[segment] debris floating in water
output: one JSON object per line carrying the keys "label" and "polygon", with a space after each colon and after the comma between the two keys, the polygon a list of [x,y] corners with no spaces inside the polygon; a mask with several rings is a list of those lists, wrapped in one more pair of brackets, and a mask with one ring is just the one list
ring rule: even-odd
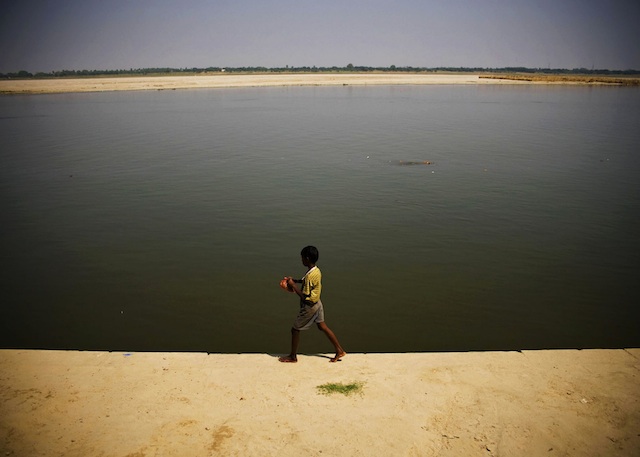
{"label": "debris floating in water", "polygon": [[394,162],[398,165],[403,166],[424,165],[433,165],[433,162],[427,160],[421,161],[407,161],[401,160],[397,162]]}

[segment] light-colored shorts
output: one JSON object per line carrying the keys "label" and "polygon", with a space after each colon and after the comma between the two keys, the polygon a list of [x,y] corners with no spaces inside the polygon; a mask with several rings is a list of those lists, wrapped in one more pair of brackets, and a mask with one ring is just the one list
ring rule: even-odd
{"label": "light-colored shorts", "polygon": [[311,306],[306,304],[301,304],[299,312],[292,327],[297,330],[305,330],[309,328],[314,324],[324,322],[324,312],[322,303],[319,299],[317,303]]}

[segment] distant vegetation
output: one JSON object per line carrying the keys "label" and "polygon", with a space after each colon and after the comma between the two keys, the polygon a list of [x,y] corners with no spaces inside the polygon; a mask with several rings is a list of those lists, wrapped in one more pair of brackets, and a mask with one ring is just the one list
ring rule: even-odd
{"label": "distant vegetation", "polygon": [[527,73],[489,73],[480,75],[480,78],[491,79],[500,79],[554,83],[565,83],[604,84],[608,84],[628,86],[640,86],[640,79],[636,75],[629,73],[622,73],[615,75],[611,73],[607,74],[549,74],[537,73],[533,74]]}
{"label": "distant vegetation", "polygon": [[249,67],[165,68],[151,68],[107,70],[64,70],[47,72],[40,72],[33,74],[23,70],[13,73],[0,74],[0,79],[23,79],[68,78],[106,76],[140,76],[163,75],[188,75],[208,73],[363,73],[397,72],[416,73],[435,73],[439,72],[460,73],[522,74],[576,75],[621,76],[635,76],[640,75],[640,70],[623,70],[589,69],[584,68],[564,69],[513,67],[495,68],[469,67],[435,67],[431,68],[406,66],[401,68],[394,65],[386,67],[355,66],[351,63],[344,67],[306,67]]}

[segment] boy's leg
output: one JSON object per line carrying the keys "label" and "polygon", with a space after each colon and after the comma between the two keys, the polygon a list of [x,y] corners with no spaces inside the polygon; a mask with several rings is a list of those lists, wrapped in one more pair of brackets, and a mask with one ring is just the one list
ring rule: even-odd
{"label": "boy's leg", "polygon": [[336,353],[334,357],[329,361],[336,362],[346,355],[346,353],[340,344],[336,336],[326,324],[325,322],[321,322],[317,324],[319,330],[323,331],[330,341],[334,346]]}
{"label": "boy's leg", "polygon": [[300,331],[292,327],[291,330],[292,337],[291,340],[291,351],[289,355],[284,357],[280,357],[279,360],[281,362],[286,362],[293,363],[297,362],[297,349],[299,344],[300,336]]}

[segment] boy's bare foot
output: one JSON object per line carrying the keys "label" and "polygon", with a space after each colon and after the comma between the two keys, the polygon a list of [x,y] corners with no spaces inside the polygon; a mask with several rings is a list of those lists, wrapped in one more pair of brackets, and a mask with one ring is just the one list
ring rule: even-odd
{"label": "boy's bare foot", "polygon": [[347,353],[343,351],[344,352],[336,353],[335,357],[331,358],[330,361],[331,363],[340,361],[340,359],[347,355]]}
{"label": "boy's bare foot", "polygon": [[278,361],[285,363],[296,363],[298,359],[291,356],[282,356],[284,357],[279,357]]}

